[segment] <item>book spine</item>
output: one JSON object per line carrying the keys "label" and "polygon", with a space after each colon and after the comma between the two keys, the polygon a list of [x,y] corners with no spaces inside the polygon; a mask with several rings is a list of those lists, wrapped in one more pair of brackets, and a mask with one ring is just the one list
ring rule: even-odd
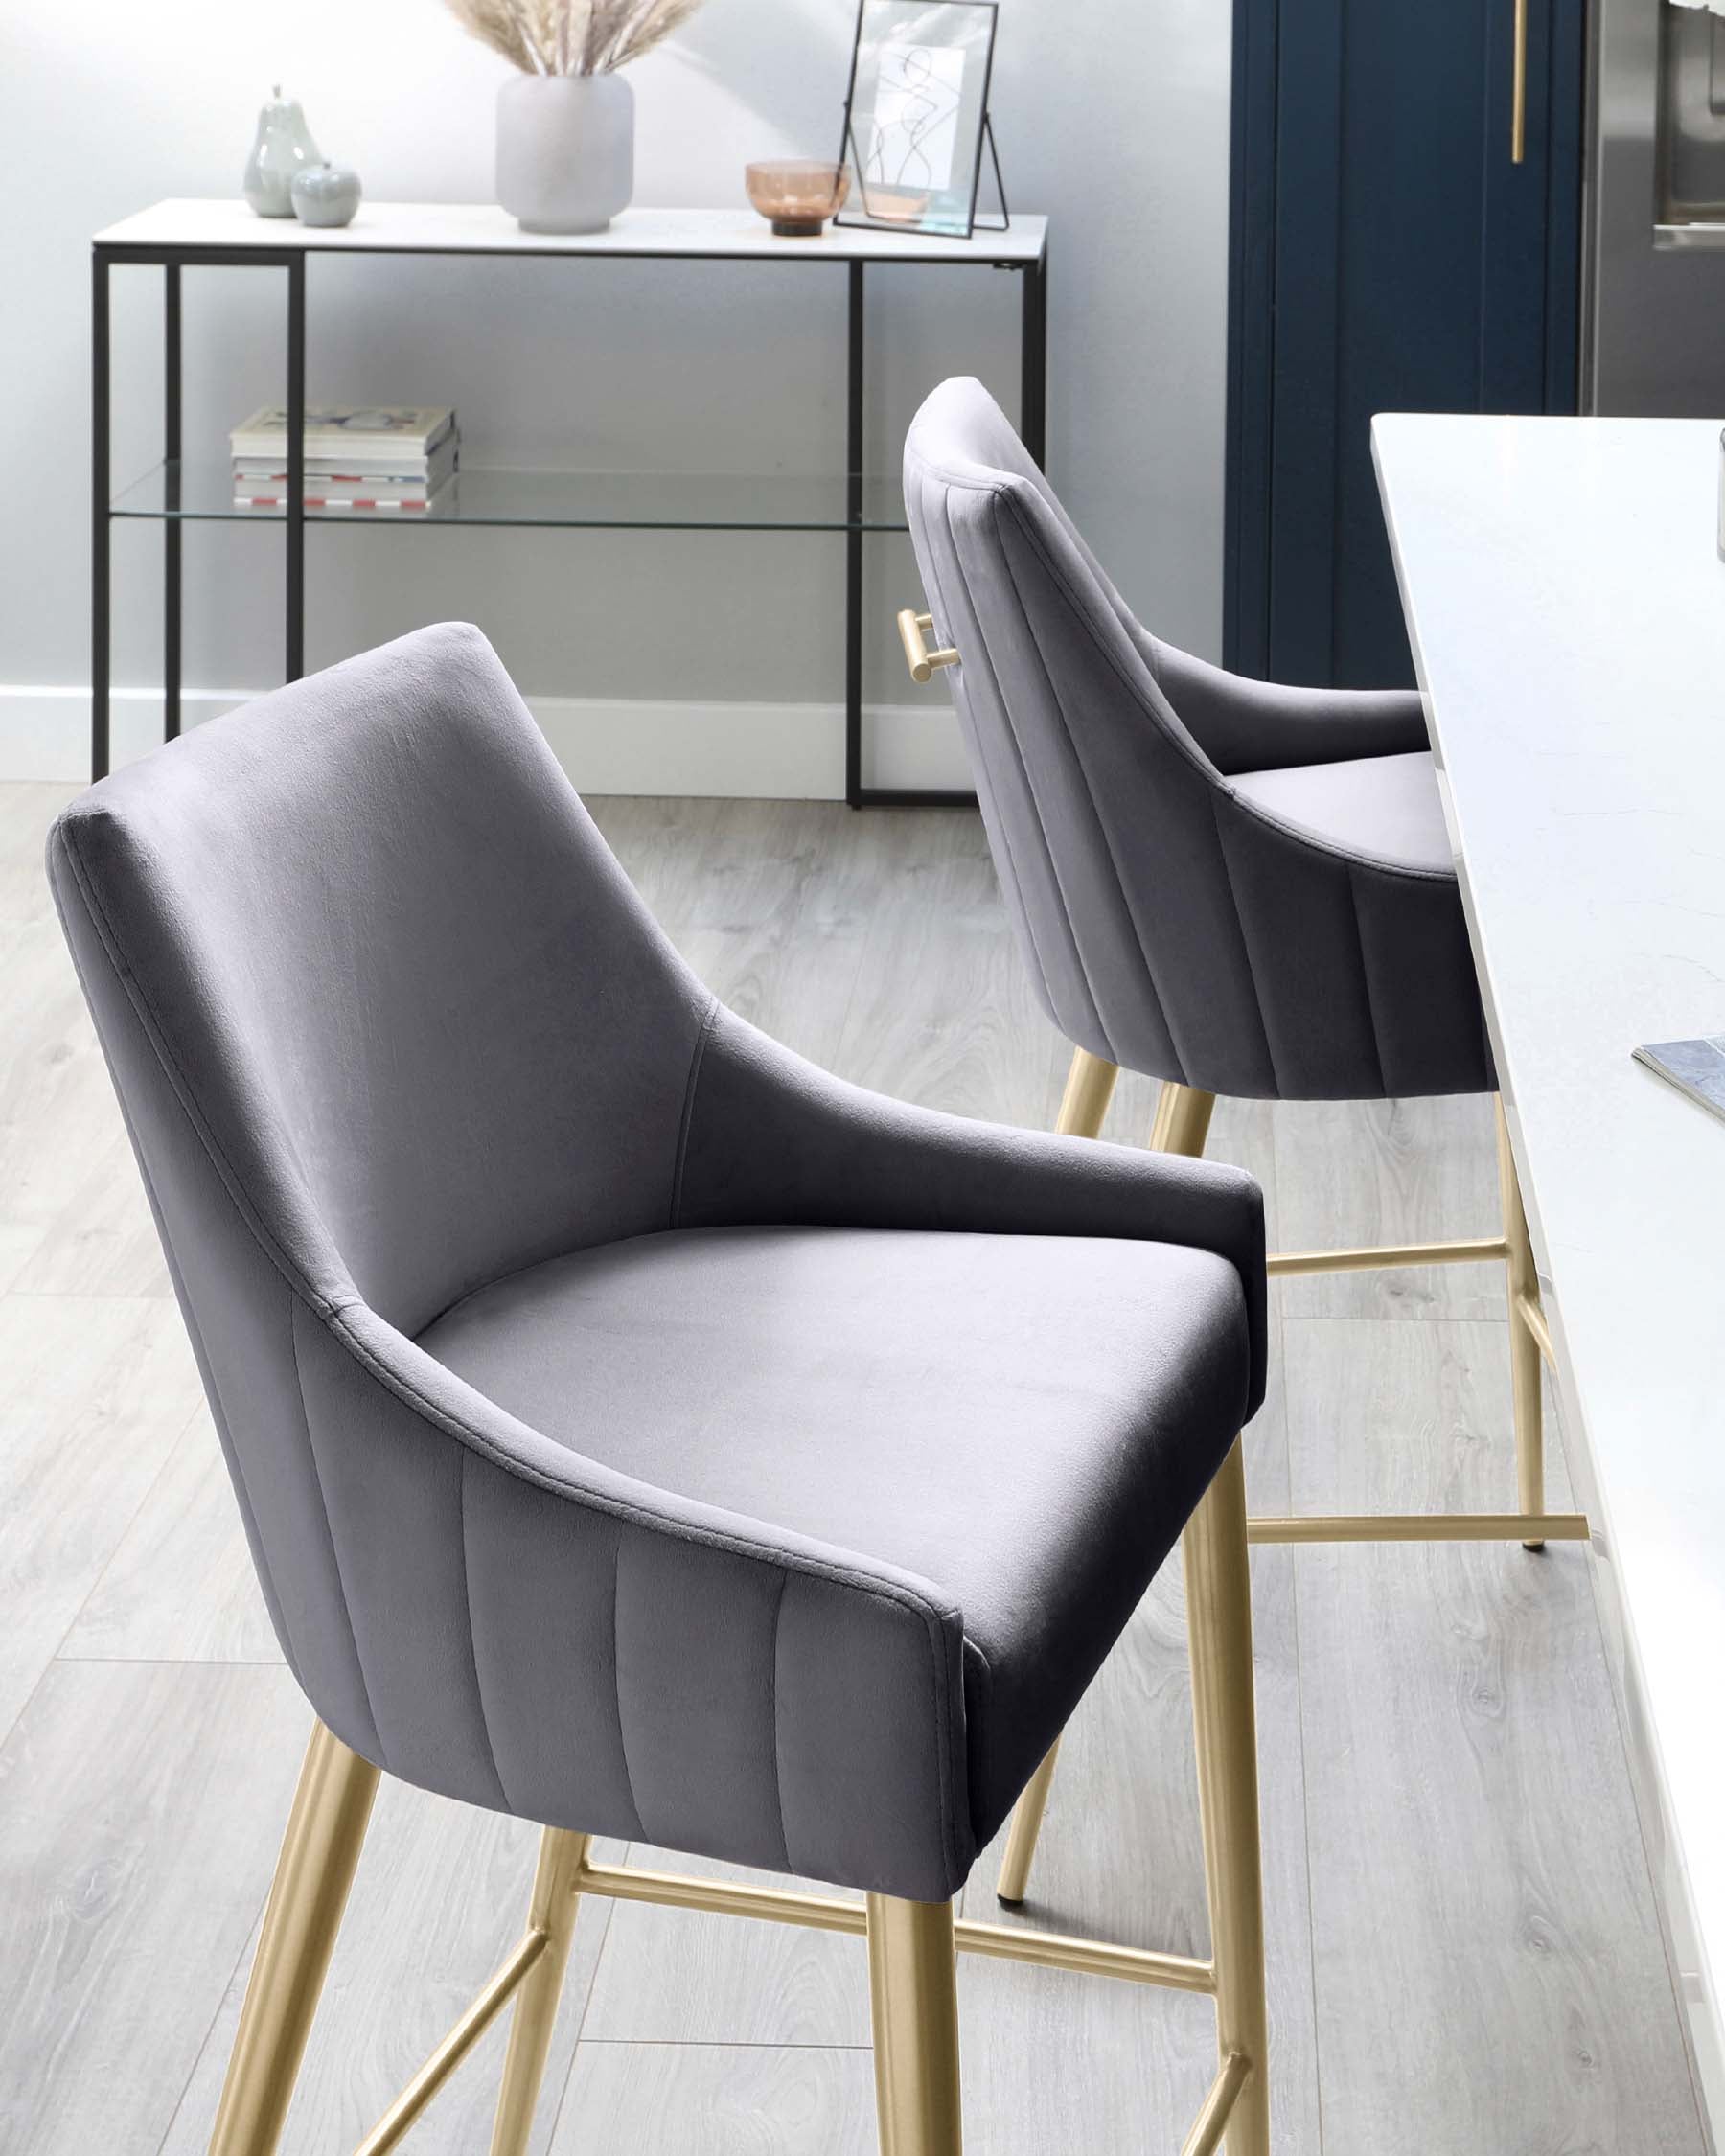
{"label": "book spine", "polygon": [[[433,491],[444,475],[417,475],[409,479],[335,473],[308,472],[303,481],[310,500],[313,493],[324,494],[362,494],[370,498],[393,498],[423,496]],[[235,471],[232,476],[237,493],[281,493],[288,487],[287,472]]]}
{"label": "book spine", "polygon": [[[419,511],[429,507],[429,496],[394,497],[326,496],[308,494],[304,497],[304,507],[309,510],[346,509],[369,511]],[[235,493],[234,506],[263,509],[286,509],[287,496]]]}
{"label": "book spine", "polygon": [[[307,476],[354,483],[400,484],[424,479],[428,473],[445,468],[446,459],[440,455],[429,460],[420,459],[387,465],[371,471],[354,471],[343,468],[334,460],[307,457],[305,466]],[[280,479],[286,477],[286,459],[236,456],[230,461],[237,476]],[[452,469],[455,461],[452,457],[446,462]]]}
{"label": "book spine", "polygon": [[[452,450],[459,439],[452,429],[448,429],[427,443],[397,439],[356,444],[353,437],[317,437],[308,434],[303,449],[308,461],[347,462],[361,453],[380,465],[423,463]],[[236,461],[286,463],[287,435],[230,435],[230,453]]]}
{"label": "book spine", "polygon": [[[371,471],[341,469],[332,461],[308,459],[305,468],[306,484],[317,483],[325,489],[362,490],[369,493],[422,493],[431,491],[456,469],[457,458],[441,451],[430,459]],[[238,487],[284,487],[288,479],[285,462],[237,457],[232,460],[232,474]]]}

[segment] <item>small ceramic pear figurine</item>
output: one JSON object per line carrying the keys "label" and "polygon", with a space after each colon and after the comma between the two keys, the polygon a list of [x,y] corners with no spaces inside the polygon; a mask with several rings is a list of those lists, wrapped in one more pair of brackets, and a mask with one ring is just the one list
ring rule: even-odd
{"label": "small ceramic pear figurine", "polygon": [[243,196],[257,216],[285,218],[292,216],[291,182],[297,171],[319,160],[320,154],[310,133],[299,102],[283,98],[280,84],[273,86],[271,101],[260,110],[257,131],[242,183]]}

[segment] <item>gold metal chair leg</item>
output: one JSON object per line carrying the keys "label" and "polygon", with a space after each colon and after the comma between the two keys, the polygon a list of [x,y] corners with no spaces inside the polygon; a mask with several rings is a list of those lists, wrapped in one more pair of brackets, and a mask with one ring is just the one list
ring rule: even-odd
{"label": "gold metal chair leg", "polygon": [[1238,1440],[1184,1530],[1183,1544],[1199,1786],[1216,1990],[1218,2057],[1225,2078],[1233,2060],[1244,2059],[1244,2076],[1227,2122],[1228,2156],[1267,2156],[1270,2145],[1266,2005],[1250,1580],[1242,1444]]}
{"label": "gold metal chair leg", "polygon": [[320,1722],[313,1729],[290,1812],[210,2145],[210,2156],[274,2156],[365,1836],[380,1771],[354,1753]]}
{"label": "gold metal chair leg", "polygon": [[1099,1135],[1119,1073],[1118,1067],[1081,1048],[1074,1049],[1055,1126],[1056,1134],[1093,1138]]}
{"label": "gold metal chair leg", "polygon": [[1162,1087],[1148,1150],[1197,1158],[1203,1157],[1216,1099],[1215,1094],[1167,1080]]}
{"label": "gold metal chair leg", "polygon": [[[1528,1307],[1538,1310],[1540,1293],[1502,1097],[1496,1101],[1498,1171],[1507,1254],[1506,1262],[1509,1346],[1519,1509],[1524,1515],[1540,1516],[1545,1510],[1542,1357],[1537,1336],[1522,1313]],[[1543,1540],[1524,1543],[1529,1550],[1544,1549]]]}
{"label": "gold metal chair leg", "polygon": [[1022,1902],[1027,1890],[1029,1874],[1059,1755],[1060,1740],[1056,1738],[1018,1799],[1011,1820],[996,1891],[1000,1901],[1014,1906]]}
{"label": "gold metal chair leg", "polygon": [[[1057,1762],[1060,1743],[1056,1739],[1022,1794],[1013,1812],[996,1890],[999,1900],[1015,1906],[1024,1900]],[[1215,1100],[1214,1094],[1165,1081],[1160,1094],[1148,1149],[1197,1158],[1203,1154]],[[1093,1138],[1099,1135],[1119,1068],[1079,1047],[1074,1051],[1056,1129],[1058,1133]]]}
{"label": "gold metal chair leg", "polygon": [[880,2156],[961,2156],[961,2110],[954,1918],[952,1903],[923,1903],[870,1893],[865,1902]]}
{"label": "gold metal chair leg", "polygon": [[529,1931],[543,1933],[549,1943],[522,1982],[517,1996],[491,2145],[491,2156],[524,2156],[547,2059],[580,1902],[579,1879],[590,1850],[589,1835],[547,1827],[542,1835],[530,1905]]}

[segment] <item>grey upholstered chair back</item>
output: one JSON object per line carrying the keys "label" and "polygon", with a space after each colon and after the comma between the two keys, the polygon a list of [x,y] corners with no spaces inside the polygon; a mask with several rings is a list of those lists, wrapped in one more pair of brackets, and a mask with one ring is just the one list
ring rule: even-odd
{"label": "grey upholstered chair back", "polygon": [[[1075,1044],[1116,1064],[1216,1092],[1252,1097],[1339,1098],[1487,1089],[1491,1080],[1472,966],[1453,874],[1350,858],[1267,814],[1229,783],[1233,773],[1424,748],[1417,700],[1402,693],[1343,697],[1243,682],[1158,641],[1136,621],[993,400],[976,380],[954,378],[928,398],[908,435],[904,470],[908,518],[937,638],[961,654],[949,675],[1009,913],[1035,987],[1053,1022]],[[1410,993],[1409,964],[1426,975]]]}
{"label": "grey upholstered chair back", "polygon": [[[631,1814],[612,1642],[639,1603],[651,1625],[696,1585],[667,1536],[641,1535],[627,1566],[632,1486],[504,1418],[412,1345],[412,1337],[468,1290],[555,1254],[665,1224],[695,1044],[710,1002],[654,924],[596,833],[482,637],[456,627],[425,632],[294,687],[208,728],[104,782],[56,826],[48,863],[70,944],[126,1112],[278,1636],[289,1664],[325,1722],[364,1755],[421,1784],[564,1824]],[[537,1696],[511,1672],[522,1635],[556,1653],[564,1674],[556,1697]],[[575,1502],[535,1507],[523,1473]]]}
{"label": "grey upholstered chair back", "polygon": [[[242,1188],[267,1194],[261,1230],[328,1295],[352,1293],[410,1336],[471,1288],[548,1256],[658,1226],[642,1163],[671,1158],[692,1043],[706,1002],[571,795],[536,728],[494,725],[496,699],[514,694],[481,638],[447,629],[350,663],[340,697],[306,689],[291,758],[271,757],[262,729],[237,725],[201,740],[195,784],[155,767],[113,780],[129,845],[150,847],[150,873],[126,884],[126,968],[196,1069],[213,1141]],[[66,826],[69,868],[95,886],[109,867],[100,850],[118,825],[96,813]],[[389,848],[380,860],[380,806]]]}

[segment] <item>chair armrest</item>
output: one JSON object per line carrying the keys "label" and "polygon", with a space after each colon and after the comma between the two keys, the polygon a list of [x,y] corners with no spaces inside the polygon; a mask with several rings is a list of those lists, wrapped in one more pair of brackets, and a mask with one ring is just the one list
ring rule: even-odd
{"label": "chair armrest", "polygon": [[1267,1360],[1265,1248],[1262,1193],[1253,1179],[1234,1167],[980,1122],[907,1104],[838,1080],[715,1004],[692,1076],[673,1211],[675,1226],[799,1225],[1097,1237],[1160,1242],[1210,1250],[1232,1264],[1240,1277],[1251,1330],[1251,1413],[1262,1403]]}
{"label": "chair armrest", "polygon": [[1222,775],[1426,750],[1430,745],[1419,693],[1414,690],[1370,691],[1301,688],[1235,677],[1145,634],[1145,654],[1158,681],[1183,723]]}

